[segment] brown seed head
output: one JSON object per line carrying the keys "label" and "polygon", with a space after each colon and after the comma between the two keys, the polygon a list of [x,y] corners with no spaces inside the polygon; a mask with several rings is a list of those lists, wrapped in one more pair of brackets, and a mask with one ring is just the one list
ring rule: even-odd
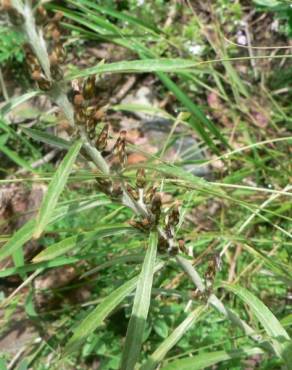
{"label": "brown seed head", "polygon": [[94,97],[95,95],[95,75],[91,76],[89,76],[85,81],[83,85],[83,94],[85,99],[90,99]]}
{"label": "brown seed head", "polygon": [[79,107],[83,105],[84,101],[84,99],[82,95],[80,94],[76,94],[73,99],[73,102],[74,106],[78,106]]}
{"label": "brown seed head", "polygon": [[97,138],[95,142],[95,147],[96,145],[97,150],[101,151],[105,150],[106,146],[107,146],[109,131],[109,125],[107,124],[105,124],[102,130]]}
{"label": "brown seed head", "polygon": [[176,226],[178,224],[179,220],[179,211],[178,204],[176,204],[171,211],[169,215],[169,221],[168,221],[171,226]]}
{"label": "brown seed head", "polygon": [[145,170],[144,168],[141,168],[137,170],[136,177],[136,184],[138,188],[143,189],[145,187],[146,183]]}
{"label": "brown seed head", "polygon": [[158,193],[156,193],[153,198],[151,204],[151,212],[156,216],[155,218],[155,222],[158,223],[161,212],[162,201],[161,200],[161,195]]}
{"label": "brown seed head", "polygon": [[47,21],[47,13],[46,9],[42,6],[38,6],[36,10],[36,22],[38,25],[42,25],[43,23]]}
{"label": "brown seed head", "polygon": [[44,91],[49,91],[52,87],[52,83],[51,81],[47,79],[42,75],[37,81],[37,84],[40,89]]}

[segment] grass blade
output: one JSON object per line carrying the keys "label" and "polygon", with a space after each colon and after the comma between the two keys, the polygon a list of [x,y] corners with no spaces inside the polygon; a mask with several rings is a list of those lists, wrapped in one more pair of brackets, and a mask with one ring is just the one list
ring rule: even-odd
{"label": "grass blade", "polygon": [[36,223],[35,220],[30,220],[25,224],[18,230],[17,230],[11,238],[0,250],[0,261],[14,253],[20,248],[28,241],[32,238],[34,228]]}
{"label": "grass blade", "polygon": [[61,149],[69,149],[71,144],[69,141],[62,139],[58,137],[39,130],[28,128],[21,127],[23,128],[21,129],[24,133],[37,141],[38,141],[57,147]]}
{"label": "grass blade", "polygon": [[141,349],[144,331],[150,303],[152,286],[157,248],[158,237],[157,232],[151,232],[149,239],[149,244],[143,264],[137,285],[132,312],[128,327],[125,344],[122,357],[121,370],[133,370],[138,360]]}
{"label": "grass blade", "polygon": [[200,319],[203,313],[206,311],[207,307],[205,306],[199,306],[187,316],[185,320],[169,335],[151,355],[145,364],[141,368],[141,370],[152,370],[156,368],[159,363],[163,360],[165,356],[176,344],[184,335],[188,329],[190,329],[192,325]]}
{"label": "grass blade", "polygon": [[83,243],[88,241],[93,238],[101,238],[105,237],[119,234],[127,232],[131,232],[134,228],[127,227],[123,224],[119,224],[115,225],[102,226],[97,228],[93,231],[87,232],[83,234],[75,235],[64,239],[59,242],[52,245],[47,248],[34,257],[33,262],[39,262],[51,260],[70,251],[77,246],[80,247]]}
{"label": "grass blade", "polygon": [[266,333],[270,336],[273,347],[276,353],[280,357],[285,358],[287,353],[287,348],[289,344],[291,345],[290,337],[278,320],[262,301],[245,288],[239,286],[228,284],[223,284],[223,287],[237,295],[242,301],[247,304],[265,329]]}
{"label": "grass blade", "polygon": [[259,348],[243,348],[239,350],[229,351],[206,352],[192,357],[171,362],[169,364],[162,368],[162,370],[198,370],[207,368],[220,362],[238,358],[242,358],[247,356],[251,356],[257,354],[262,354],[263,350]]}
{"label": "grass blade", "polygon": [[196,64],[194,61],[190,60],[175,58],[177,59],[160,58],[158,59],[150,59],[136,60],[116,62],[113,63],[99,64],[96,66],[80,70],[71,74],[67,76],[67,80],[70,80],[78,78],[85,77],[95,74],[110,73],[128,73],[132,72],[136,73],[155,72],[177,72],[183,70],[189,69],[195,66]]}
{"label": "grass blade", "polygon": [[81,149],[82,143],[81,141],[77,141],[70,149],[55,173],[49,185],[48,190],[41,204],[39,213],[37,217],[36,226],[33,234],[34,238],[38,238],[41,234],[48,223],[56,205],[59,197],[63,190],[66,184],[67,180],[80,149]]}
{"label": "grass blade", "polygon": [[[81,343],[93,332],[102,324],[105,319],[122,301],[122,300],[134,290],[139,278],[138,275],[121,286],[110,294],[88,315],[78,326],[74,331],[73,335],[70,339],[65,348],[65,353],[67,354],[71,352],[76,351]],[[162,263],[156,265],[154,270],[157,271],[162,267]]]}
{"label": "grass blade", "polygon": [[4,115],[3,116],[7,114],[19,105],[36,96],[40,94],[42,92],[38,91],[34,91],[15,97],[10,100],[1,107],[0,111],[0,115]]}

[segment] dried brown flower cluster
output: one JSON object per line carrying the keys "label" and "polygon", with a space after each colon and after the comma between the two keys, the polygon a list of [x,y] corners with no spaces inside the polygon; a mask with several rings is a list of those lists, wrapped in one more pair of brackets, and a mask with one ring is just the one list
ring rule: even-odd
{"label": "dried brown flower cluster", "polygon": [[22,14],[17,11],[13,6],[11,2],[11,0],[2,0],[2,10],[8,14],[9,19],[12,24],[16,26],[20,25],[24,22],[24,18]]}
{"label": "dried brown flower cluster", "polygon": [[[82,80],[76,80],[72,82],[72,88],[68,95],[74,114],[74,123],[78,134],[90,148],[89,153],[95,150],[98,158],[95,162],[101,172],[96,178],[98,188],[114,200],[117,200],[133,209],[137,219],[129,221],[132,226],[144,232],[148,232],[152,229],[157,228],[160,234],[159,243],[159,252],[175,254],[184,249],[184,240],[175,241],[175,228],[179,221],[179,210],[177,204],[167,212],[163,211],[161,194],[157,190],[157,186],[147,181],[144,168],[137,171],[135,185],[131,185],[120,176],[127,163],[126,140],[126,131],[122,130],[112,148],[108,148],[109,144],[109,124],[101,123],[103,115],[102,111],[97,109],[97,97],[96,76],[92,75]],[[63,72],[60,66],[65,62],[66,54],[61,39],[60,21],[62,17],[62,13],[57,13],[50,17],[43,6],[38,6],[31,10],[35,19],[35,23],[42,26],[43,32],[35,29],[35,36],[39,41],[39,45],[47,57],[47,64],[43,63],[40,57],[41,53],[34,53],[35,47],[30,38],[30,44],[25,45],[26,61],[32,78],[42,91],[49,91],[63,79]],[[5,0],[3,7],[11,18],[18,24],[24,21],[23,16],[11,6],[11,2]],[[112,175],[109,175],[110,164],[104,154],[109,154],[114,164]],[[98,160],[105,162],[100,166]],[[104,166],[106,171],[101,170]]]}
{"label": "dried brown flower cluster", "polygon": [[[60,21],[62,17],[62,13],[56,13],[53,17],[49,17],[46,10],[43,6],[38,6],[34,11],[37,25],[43,25],[44,37],[46,41],[46,47],[45,49],[48,54],[49,62],[48,60],[50,72],[46,73],[43,69],[39,59],[35,54],[33,49],[34,45],[32,44],[26,44],[24,47],[26,62],[31,77],[36,83],[39,89],[46,91],[51,91],[54,81],[59,81],[63,79],[63,72],[61,66],[65,61],[66,57],[66,53],[61,39]],[[4,8],[13,24],[20,25],[24,22],[23,15],[21,14],[14,8],[5,1],[7,3]]]}

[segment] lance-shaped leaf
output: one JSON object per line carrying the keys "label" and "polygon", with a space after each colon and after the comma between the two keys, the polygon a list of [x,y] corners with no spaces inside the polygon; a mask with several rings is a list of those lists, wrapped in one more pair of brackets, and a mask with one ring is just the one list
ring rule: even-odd
{"label": "lance-shaped leaf", "polygon": [[164,358],[168,352],[174,347],[181,338],[185,335],[186,331],[190,329],[194,323],[198,321],[207,310],[207,306],[199,306],[187,316],[185,320],[169,335],[151,355],[145,364],[141,368],[141,370],[151,370],[155,369],[158,365]]}
{"label": "lance-shaped leaf", "polygon": [[150,233],[149,244],[145,257],[136,290],[132,312],[127,331],[125,345],[122,357],[121,370],[133,370],[139,358],[141,350],[144,331],[149,309],[151,296],[155,262],[157,251],[157,244],[158,240],[157,231]]}
{"label": "lance-shaped leaf", "polygon": [[260,322],[264,328],[266,332],[270,337],[273,348],[276,354],[281,357],[287,361],[288,353],[288,346],[291,350],[291,341],[289,335],[274,315],[262,301],[249,291],[241,286],[228,284],[223,284],[224,288],[234,293],[235,294],[250,307],[251,310]]}
{"label": "lance-shaped leaf", "polygon": [[41,234],[46,226],[49,222],[52,214],[57,204],[59,197],[62,192],[64,188],[77,156],[82,145],[82,141],[77,141],[70,149],[61,163],[54,175],[49,185],[48,190],[43,200],[36,220],[36,224],[34,232],[34,238],[38,238]]}
{"label": "lance-shaped leaf", "polygon": [[[138,281],[139,277],[138,275],[132,279],[128,281],[110,294],[80,323],[74,331],[73,335],[70,339],[65,348],[65,353],[67,354],[77,350],[82,342],[84,342],[88,336],[96,330],[117,306],[121,303],[123,299],[133,291]],[[158,271],[164,264],[160,263],[155,266],[154,271]]]}
{"label": "lance-shaped leaf", "polygon": [[[192,357],[171,362],[161,369],[164,370],[198,370],[207,368],[220,362],[250,356],[257,354],[262,354],[263,350],[259,348],[243,348],[239,350],[229,351],[206,352]],[[228,365],[224,368],[229,369]]]}
{"label": "lance-shaped leaf", "polygon": [[127,232],[132,232],[133,228],[126,226],[123,224],[118,224],[112,225],[101,226],[92,231],[87,232],[82,234],[75,235],[64,239],[57,243],[55,243],[44,250],[37,255],[32,261],[37,262],[47,261],[53,259],[70,251],[77,246],[79,247],[86,242],[90,241],[94,238],[103,238],[109,236],[116,235]]}

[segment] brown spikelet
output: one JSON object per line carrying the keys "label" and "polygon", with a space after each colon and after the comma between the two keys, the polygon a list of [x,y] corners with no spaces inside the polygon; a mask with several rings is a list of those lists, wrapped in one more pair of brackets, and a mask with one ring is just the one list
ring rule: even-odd
{"label": "brown spikelet", "polygon": [[47,20],[47,13],[46,9],[42,6],[38,6],[36,10],[36,22],[39,26],[40,25],[44,24]]}
{"label": "brown spikelet", "polygon": [[151,187],[147,189],[144,197],[144,201],[146,204],[151,203],[152,200],[157,190],[157,187],[155,186],[151,186]]}
{"label": "brown spikelet", "polygon": [[51,65],[50,69],[52,77],[57,81],[61,81],[63,79],[64,75],[63,71],[59,65]]}
{"label": "brown spikelet", "polygon": [[38,70],[36,70],[32,72],[31,75],[32,79],[35,81],[36,81],[40,80],[42,76],[41,77],[41,72]]}
{"label": "brown spikelet", "polygon": [[108,140],[109,130],[109,125],[107,124],[105,124],[102,130],[97,138],[95,142],[95,147],[96,145],[97,150],[102,151],[106,148]]}
{"label": "brown spikelet", "polygon": [[61,42],[57,42],[54,47],[52,53],[55,53],[58,61],[58,63],[64,63],[66,59],[66,52]]}
{"label": "brown spikelet", "polygon": [[160,194],[158,193],[156,193],[153,198],[151,204],[151,211],[155,217],[155,223],[157,224],[159,221],[160,216],[161,212],[161,207],[162,203]]}
{"label": "brown spikelet", "polygon": [[74,106],[78,107],[82,107],[84,103],[84,98],[82,94],[79,94],[76,90],[75,94],[76,93],[73,97],[73,102]]}
{"label": "brown spikelet", "polygon": [[187,254],[187,250],[185,246],[185,241],[183,239],[179,239],[178,242],[178,246],[179,250],[186,254]]}
{"label": "brown spikelet", "polygon": [[61,34],[61,30],[60,32],[59,28],[55,27],[52,31],[51,33],[51,37],[54,41],[58,42],[60,40]]}
{"label": "brown spikelet", "polygon": [[158,251],[161,253],[166,253],[168,247],[168,243],[166,239],[164,237],[160,236],[159,235],[158,246]]}
{"label": "brown spikelet", "polygon": [[4,1],[2,1],[2,8],[8,15],[10,22],[14,25],[18,26],[24,23],[24,18],[22,14],[18,12],[18,10],[14,8],[11,2],[6,0]]}
{"label": "brown spikelet", "polygon": [[144,168],[141,168],[137,170],[136,177],[136,186],[141,189],[143,189],[145,187],[146,183],[145,170]]}
{"label": "brown spikelet", "polygon": [[100,190],[101,191],[108,195],[111,195],[112,191],[112,184],[111,180],[105,179],[101,177],[96,177],[96,181]]}
{"label": "brown spikelet", "polygon": [[85,126],[87,118],[85,114],[84,115],[84,110],[82,108],[76,107],[75,110],[74,119],[76,124],[81,126]]}
{"label": "brown spikelet", "polygon": [[91,76],[90,76],[84,81],[83,88],[83,95],[85,99],[90,99],[94,97],[95,95],[95,75]]}
{"label": "brown spikelet", "polygon": [[169,217],[168,221],[170,226],[176,226],[178,224],[179,220],[179,211],[178,204],[176,204],[171,211],[169,215]]}
{"label": "brown spikelet", "polygon": [[52,82],[44,77],[42,74],[39,79],[36,81],[39,88],[44,91],[49,91],[52,87]]}
{"label": "brown spikelet", "polygon": [[139,195],[137,191],[134,189],[128,184],[127,184],[126,188],[128,193],[134,200],[138,200],[139,199]]}
{"label": "brown spikelet", "polygon": [[2,0],[1,5],[2,5],[2,9],[3,11],[7,11],[13,7],[11,1],[12,0]]}
{"label": "brown spikelet", "polygon": [[141,222],[133,220],[129,220],[128,223],[133,227],[141,231],[145,231],[143,225],[142,226]]}
{"label": "brown spikelet", "polygon": [[111,194],[112,197],[116,199],[122,196],[123,192],[123,191],[120,184],[118,183],[114,183],[113,186]]}
{"label": "brown spikelet", "polygon": [[113,148],[114,154],[118,156],[120,166],[123,167],[126,165],[127,156],[126,151],[126,134],[127,134],[126,130],[121,130],[118,138]]}

